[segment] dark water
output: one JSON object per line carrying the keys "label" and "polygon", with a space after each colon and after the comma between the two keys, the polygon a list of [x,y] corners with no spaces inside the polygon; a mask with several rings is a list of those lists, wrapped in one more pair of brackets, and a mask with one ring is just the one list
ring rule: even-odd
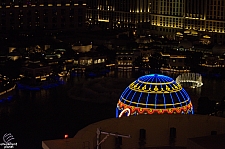
{"label": "dark water", "polygon": [[220,102],[225,95],[225,80],[218,78],[203,78],[203,86],[202,86],[198,88],[188,88],[194,84],[192,83],[181,83],[184,88],[188,91],[188,93],[198,98],[202,96],[203,97],[207,97],[212,100],[214,100],[218,102]]}
{"label": "dark water", "polygon": [[15,140],[12,141],[18,143],[17,149],[41,149],[41,141],[45,140],[54,139],[58,139],[63,138],[66,133],[69,137],[73,137],[78,131],[89,124],[105,119],[110,118],[115,116],[115,105],[109,104],[101,104],[79,101],[71,99],[67,96],[67,90],[73,85],[73,81],[68,81],[67,84],[54,88],[47,90],[35,91],[31,91],[17,90],[16,98],[16,102],[9,105],[0,108],[4,108],[6,112],[1,115],[0,126],[0,142],[3,143],[1,137],[6,133],[10,133],[14,136]]}
{"label": "dark water", "polygon": [[[70,99],[67,95],[67,91],[77,82],[85,80],[85,77],[76,77],[69,79],[64,78],[66,83],[63,85],[48,90],[34,91],[17,90],[15,97],[15,102],[7,105],[0,105],[2,111],[0,119],[0,143],[4,143],[1,137],[6,133],[11,133],[16,139],[12,141],[19,144],[14,148],[19,149],[41,149],[41,141],[46,140],[59,139],[63,138],[66,133],[72,138],[77,132],[77,131],[90,124],[105,119],[115,117],[115,108],[116,104],[103,104],[86,102]],[[201,96],[207,96],[212,99],[220,101],[225,94],[225,84],[224,80],[205,78],[202,79],[204,84],[201,88],[193,89],[186,88],[193,101],[194,107],[197,99]],[[136,79],[138,76],[150,73],[151,72],[146,72],[134,74],[130,72],[120,72],[115,74],[115,72],[111,72],[107,77],[132,78]],[[180,74],[172,73],[164,73],[162,74],[168,75],[175,79]]]}

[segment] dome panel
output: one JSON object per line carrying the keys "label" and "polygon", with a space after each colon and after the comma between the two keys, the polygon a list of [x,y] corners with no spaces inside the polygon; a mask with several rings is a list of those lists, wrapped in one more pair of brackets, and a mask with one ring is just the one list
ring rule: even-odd
{"label": "dome panel", "polygon": [[193,114],[193,109],[191,101],[189,96],[185,90],[183,89],[181,85],[176,83],[173,79],[167,76],[156,74],[151,74],[140,77],[129,85],[124,91],[121,95],[118,102],[116,110],[116,117],[120,117],[124,115],[152,114],[156,113],[159,114],[167,113],[170,114],[180,113],[187,114]]}

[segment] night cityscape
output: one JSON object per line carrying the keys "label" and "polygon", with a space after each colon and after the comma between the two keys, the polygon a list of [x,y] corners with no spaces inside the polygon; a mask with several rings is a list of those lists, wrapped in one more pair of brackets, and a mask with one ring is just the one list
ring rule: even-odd
{"label": "night cityscape", "polygon": [[0,0],[0,148],[31,149],[225,149],[225,28],[225,0]]}

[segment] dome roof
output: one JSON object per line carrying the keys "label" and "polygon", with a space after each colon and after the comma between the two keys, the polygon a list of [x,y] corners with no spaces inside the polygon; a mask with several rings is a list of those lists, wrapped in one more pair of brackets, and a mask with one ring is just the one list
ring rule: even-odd
{"label": "dome roof", "polygon": [[191,101],[189,96],[185,90],[183,89],[181,85],[176,83],[173,79],[167,76],[156,74],[151,74],[140,77],[129,85],[124,91],[121,95],[117,105],[116,113],[116,117],[120,117],[124,115],[130,116],[128,115],[149,114],[161,114],[165,113],[170,114],[174,114],[178,113],[183,114],[189,114],[193,113],[193,109]]}

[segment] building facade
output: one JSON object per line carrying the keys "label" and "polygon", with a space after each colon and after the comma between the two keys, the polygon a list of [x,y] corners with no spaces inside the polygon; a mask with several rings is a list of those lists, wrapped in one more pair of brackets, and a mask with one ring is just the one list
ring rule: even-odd
{"label": "building facade", "polygon": [[203,39],[208,38],[213,42],[222,43],[225,35],[224,29],[225,25],[225,14],[224,10],[225,4],[225,0],[146,0],[28,0],[24,1],[18,0],[0,0],[0,29],[3,33],[4,31],[23,30],[32,30],[40,28],[47,30],[77,30],[86,29],[86,25],[97,26],[103,29],[122,29],[131,30],[136,34],[155,34],[169,37],[175,39],[177,34],[178,38],[188,37],[199,37]]}
{"label": "building facade", "polygon": [[151,0],[152,7],[151,8],[151,21],[150,23],[152,27],[151,29],[160,34],[172,35],[174,38],[177,32],[182,32],[181,37],[186,36],[195,39],[193,36],[197,36],[204,39],[208,35],[207,37],[211,38],[211,42],[221,43],[224,39],[225,34],[224,30],[225,20],[225,15],[223,10],[225,5],[225,1],[221,0],[217,0],[213,1],[209,0],[169,0],[171,1],[165,0]]}
{"label": "building facade", "polygon": [[137,25],[141,23],[142,24],[145,22],[150,22],[150,14],[151,4],[150,0],[113,0],[115,1],[109,0],[87,0],[87,11],[86,18],[91,25],[97,25],[105,29],[109,29],[124,28],[136,29]]}
{"label": "building facade", "polygon": [[184,36],[192,38],[195,40],[195,36],[203,39],[207,36],[213,42],[221,43],[224,39],[225,34],[224,30],[225,22],[225,13],[223,10],[225,6],[225,1],[223,0],[157,0],[114,0],[116,1],[109,0],[105,1],[101,0],[96,1],[94,0],[87,0],[87,11],[86,18],[90,25],[97,25],[105,29],[112,29],[121,28],[132,29],[135,33],[142,34],[156,34],[170,37],[171,38],[176,38],[176,34],[177,32],[181,33],[179,37],[183,38]]}
{"label": "building facade", "polygon": [[85,28],[85,20],[86,4],[85,0],[42,0],[0,0],[0,31],[25,30],[31,30],[39,28],[49,30],[72,30]]}

